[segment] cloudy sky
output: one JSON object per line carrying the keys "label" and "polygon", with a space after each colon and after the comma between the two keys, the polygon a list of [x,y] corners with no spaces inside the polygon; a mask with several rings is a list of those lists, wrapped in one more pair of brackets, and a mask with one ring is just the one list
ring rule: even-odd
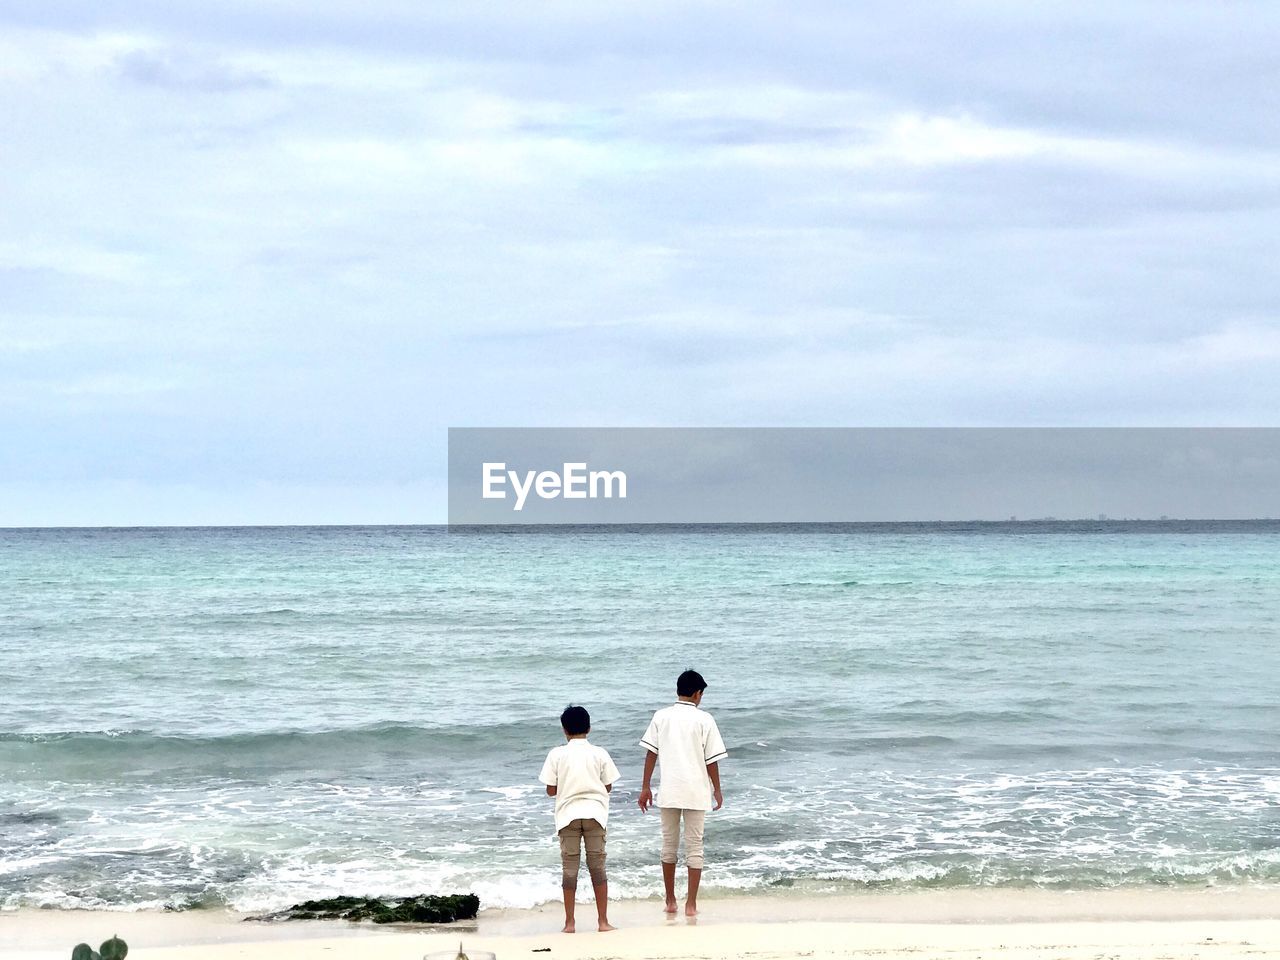
{"label": "cloudy sky", "polygon": [[418,0],[0,3],[0,524],[441,521],[448,425],[1277,425],[1280,416],[1280,7],[1245,2],[969,3],[422,3]]}

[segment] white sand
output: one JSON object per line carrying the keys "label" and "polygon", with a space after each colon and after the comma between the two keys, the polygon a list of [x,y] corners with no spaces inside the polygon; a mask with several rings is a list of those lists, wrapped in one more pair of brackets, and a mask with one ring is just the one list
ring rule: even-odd
{"label": "white sand", "polygon": [[[613,919],[621,929],[613,933],[559,934],[559,909],[485,912],[478,923],[424,931],[325,923],[266,924],[243,922],[233,915],[203,911],[171,914],[22,911],[0,914],[0,957],[4,960],[66,960],[76,941],[98,943],[116,931],[130,943],[130,960],[294,960],[344,957],[359,960],[417,960],[426,953],[463,947],[494,952],[499,960],[763,960],[792,957],[903,960],[944,957],[950,960],[1139,960],[1280,958],[1280,887],[1231,889],[1124,891],[1088,893],[972,891],[878,894],[804,899],[788,897],[708,899],[697,921],[666,920],[656,902],[616,904]],[[579,930],[591,930],[592,905],[579,904]]]}

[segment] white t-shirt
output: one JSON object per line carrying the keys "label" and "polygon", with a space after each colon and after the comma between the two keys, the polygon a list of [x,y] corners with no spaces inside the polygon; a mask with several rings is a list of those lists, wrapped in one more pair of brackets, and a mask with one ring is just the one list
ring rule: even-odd
{"label": "white t-shirt", "polygon": [[677,701],[674,705],[658,710],[654,715],[640,743],[649,751],[657,754],[660,779],[657,801],[658,806],[708,811],[712,809],[710,777],[707,772],[707,765],[726,758],[727,752],[714,719],[691,702]]}
{"label": "white t-shirt", "polygon": [[555,823],[557,832],[576,819],[595,819],[603,827],[607,826],[609,806],[609,793],[605,787],[617,781],[620,775],[607,750],[590,744],[585,738],[575,738],[549,751],[538,779],[544,784],[557,787],[555,799]]}

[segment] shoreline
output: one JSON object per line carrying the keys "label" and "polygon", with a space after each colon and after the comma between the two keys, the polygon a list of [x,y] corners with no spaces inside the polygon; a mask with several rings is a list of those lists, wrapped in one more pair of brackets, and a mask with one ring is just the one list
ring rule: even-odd
{"label": "shoreline", "polygon": [[[985,943],[984,936],[1006,941],[1006,931],[1021,930],[1033,940],[1049,933],[1059,943],[1073,943],[1081,937],[1080,927],[1115,927],[1114,935],[1134,947],[1141,943],[1139,932],[1208,924],[1221,932],[1208,935],[1220,943],[1241,925],[1265,927],[1269,948],[1280,952],[1280,885],[1192,888],[1129,888],[1081,891],[976,889],[868,892],[826,895],[705,897],[696,922],[664,917],[658,899],[614,902],[609,913],[619,933],[599,935],[585,922],[595,914],[588,900],[579,902],[580,933],[570,936],[558,933],[562,917],[559,903],[532,908],[482,910],[477,920],[436,927],[384,926],[327,921],[245,922],[244,914],[218,910],[124,912],[35,909],[0,911],[0,955],[37,959],[64,957],[77,941],[95,944],[117,932],[131,944],[131,956],[195,960],[207,957],[294,957],[332,955],[336,949],[360,957],[420,957],[425,952],[455,948],[459,940],[476,949],[494,950],[504,960],[527,956],[534,948],[550,946],[561,956],[575,943],[592,944],[593,956],[627,956],[624,944],[649,943],[642,956],[682,956],[679,950],[697,950],[700,957],[737,957],[762,953],[756,945],[798,938],[796,952],[819,952],[844,937],[863,942],[870,940]],[[746,946],[723,953],[707,952],[706,931],[718,932]],[[685,947],[670,939],[680,931],[695,939]],[[664,953],[655,938],[678,950]]]}

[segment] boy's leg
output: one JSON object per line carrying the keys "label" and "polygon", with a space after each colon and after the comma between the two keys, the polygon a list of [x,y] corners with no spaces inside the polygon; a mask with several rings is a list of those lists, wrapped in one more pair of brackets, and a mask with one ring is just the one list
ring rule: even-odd
{"label": "boy's leg", "polygon": [[697,898],[704,862],[704,841],[705,811],[697,810],[684,810],[686,860],[688,867],[688,887],[685,912],[687,916],[694,916],[697,912]]}
{"label": "boy's leg", "polygon": [[661,862],[665,893],[665,912],[675,914],[677,907],[674,884],[678,849],[680,816],[681,812],[679,808],[660,808],[662,835]]}
{"label": "boy's leg", "polygon": [[608,901],[608,889],[605,862],[606,829],[593,819],[584,821],[583,833],[587,864],[595,897],[599,931],[606,932],[615,929],[609,922],[607,917]]}
{"label": "boy's leg", "polygon": [[575,932],[576,891],[581,857],[581,843],[583,836],[583,821],[579,819],[571,822],[558,832],[561,848],[562,870],[562,886],[565,914],[565,924],[562,932],[569,933]]}

